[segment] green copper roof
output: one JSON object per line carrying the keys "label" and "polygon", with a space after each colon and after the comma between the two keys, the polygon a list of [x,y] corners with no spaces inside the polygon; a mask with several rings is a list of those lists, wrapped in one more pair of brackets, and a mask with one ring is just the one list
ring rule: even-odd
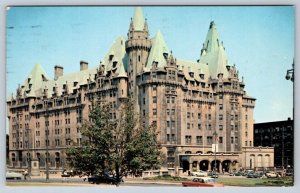
{"label": "green copper roof", "polygon": [[160,31],[161,30],[158,30],[155,37],[150,41],[152,41],[152,45],[151,49],[146,66],[145,65],[144,71],[148,71],[152,68],[153,62],[157,62],[157,68],[164,68],[166,65],[166,60],[164,56],[164,54],[169,54],[170,53],[166,43],[162,34]]}
{"label": "green copper roof", "polygon": [[216,29],[216,26],[214,22],[211,22],[203,48],[204,51],[202,53],[200,57],[200,63],[204,64],[208,64],[209,68],[209,73],[212,78],[217,78],[218,74],[222,73],[224,78],[228,78],[228,71],[226,67],[228,65],[228,59],[223,44],[220,39],[218,33]]}
{"label": "green copper roof", "polygon": [[35,91],[40,88],[43,84],[49,80],[49,78],[48,76],[40,64],[36,64],[30,73],[28,77],[24,82],[21,88],[22,88],[22,92],[25,93],[26,96],[35,96]]}
{"label": "green copper roof", "polygon": [[143,31],[144,27],[145,21],[143,14],[142,9],[141,7],[136,7],[135,9],[135,13],[133,19],[133,26],[135,31]]}
{"label": "green copper roof", "polygon": [[105,70],[106,72],[111,71],[115,73],[118,77],[127,77],[126,71],[125,69],[127,66],[127,57],[125,47],[125,43],[126,39],[123,37],[118,37],[113,44],[104,58],[103,58],[102,62],[105,66]]}

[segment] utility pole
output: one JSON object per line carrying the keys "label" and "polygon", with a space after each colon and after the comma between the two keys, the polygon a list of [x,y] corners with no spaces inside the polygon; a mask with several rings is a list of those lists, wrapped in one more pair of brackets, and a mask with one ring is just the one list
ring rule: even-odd
{"label": "utility pole", "polygon": [[215,183],[216,181],[216,150],[217,142],[216,144],[217,140],[217,135],[216,130],[213,135],[215,136],[215,142],[214,153],[215,151],[214,160],[214,170],[213,174],[215,175],[214,178]]}
{"label": "utility pole", "polygon": [[48,117],[49,119],[48,108],[48,101],[46,100],[45,106],[46,104],[45,117],[45,124],[46,128],[45,132],[46,136],[46,182],[49,182],[49,147],[48,149],[49,141],[49,130],[48,125],[49,121]]}

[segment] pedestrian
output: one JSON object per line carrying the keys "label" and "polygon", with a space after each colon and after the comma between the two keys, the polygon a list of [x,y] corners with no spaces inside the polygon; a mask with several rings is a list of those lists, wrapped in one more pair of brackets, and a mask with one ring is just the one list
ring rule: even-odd
{"label": "pedestrian", "polygon": [[28,172],[27,170],[24,170],[23,174],[24,176],[24,180],[27,180]]}

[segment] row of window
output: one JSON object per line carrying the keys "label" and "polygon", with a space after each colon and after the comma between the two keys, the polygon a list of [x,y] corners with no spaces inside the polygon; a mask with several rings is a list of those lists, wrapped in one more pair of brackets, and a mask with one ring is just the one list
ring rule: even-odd
{"label": "row of window", "polygon": [[[188,145],[192,144],[192,136],[190,135],[186,135],[185,138],[185,144]],[[201,136],[196,136],[196,144],[199,145],[203,144],[203,137]],[[207,136],[207,144],[211,144],[215,142],[212,140],[214,140],[213,136]],[[238,137],[231,137],[230,140],[231,144],[238,143]],[[217,143],[221,143],[222,145],[223,141],[223,137],[221,136],[219,136],[216,140]],[[252,143],[250,140],[250,145],[251,147]],[[168,133],[167,136],[168,138]],[[247,145],[247,142],[246,143]]]}

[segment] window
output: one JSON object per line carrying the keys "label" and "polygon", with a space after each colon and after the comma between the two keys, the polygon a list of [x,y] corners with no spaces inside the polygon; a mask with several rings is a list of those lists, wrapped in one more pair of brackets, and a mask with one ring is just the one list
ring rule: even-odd
{"label": "window", "polygon": [[171,137],[171,141],[173,142],[177,141],[176,140],[175,134],[172,134]]}
{"label": "window", "polygon": [[248,137],[248,132],[246,130],[245,135],[245,137]]}
{"label": "window", "polygon": [[172,124],[172,128],[175,128],[175,121],[173,119]]}
{"label": "window", "polygon": [[172,115],[175,115],[175,109],[172,109]]}
{"label": "window", "polygon": [[170,99],[171,98],[167,97],[167,103],[170,103]]}
{"label": "window", "polygon": [[207,143],[208,145],[212,144],[212,136],[207,136]]}
{"label": "window", "polygon": [[170,109],[167,109],[167,115],[170,115]]}
{"label": "window", "polygon": [[219,110],[223,110],[223,104],[219,104]]}
{"label": "window", "polygon": [[175,97],[172,97],[172,102],[174,105],[175,101]]}
{"label": "window", "polygon": [[186,135],[185,138],[185,143],[187,144],[191,144],[192,137],[190,135]]}
{"label": "window", "polygon": [[245,142],[245,146],[248,146],[248,144],[246,140]]}
{"label": "window", "polygon": [[187,112],[187,118],[190,118],[190,112]]}
{"label": "window", "polygon": [[168,120],[167,122],[167,126],[169,129],[170,125],[170,122]]}
{"label": "window", "polygon": [[187,123],[187,129],[190,129],[190,123]]}
{"label": "window", "polygon": [[219,115],[219,120],[222,121],[223,119],[223,115],[221,115],[223,114]]}
{"label": "window", "polygon": [[223,143],[223,137],[219,137],[219,143]]}
{"label": "window", "polygon": [[198,145],[203,143],[202,138],[202,136],[196,136],[196,142]]}
{"label": "window", "polygon": [[153,91],[156,91],[157,90],[157,86],[155,85],[153,85]]}
{"label": "window", "polygon": [[208,130],[211,130],[211,125],[209,123],[208,128]]}
{"label": "window", "polygon": [[252,141],[249,141],[249,146],[252,146]]}
{"label": "window", "polygon": [[145,106],[145,98],[143,98],[143,103]]}
{"label": "window", "polygon": [[235,143],[234,142],[234,138],[232,136],[231,138],[231,144]]}
{"label": "window", "polygon": [[223,99],[223,94],[220,94],[219,97],[219,99]]}
{"label": "window", "polygon": [[198,129],[201,130],[201,125],[202,124],[198,123]]}
{"label": "window", "polygon": [[246,114],[245,116],[245,120],[248,120],[248,116]]}
{"label": "window", "polygon": [[167,142],[171,141],[170,140],[170,136],[171,135],[167,134]]}
{"label": "window", "polygon": [[219,130],[223,130],[223,125],[219,125]]}
{"label": "window", "polygon": [[153,109],[153,115],[157,115],[157,109]]}
{"label": "window", "polygon": [[211,120],[211,114],[208,114],[208,119]]}
{"label": "window", "polygon": [[157,97],[155,96],[153,96],[153,103],[157,103]]}
{"label": "window", "polygon": [[201,113],[198,113],[198,119],[201,119]]}

